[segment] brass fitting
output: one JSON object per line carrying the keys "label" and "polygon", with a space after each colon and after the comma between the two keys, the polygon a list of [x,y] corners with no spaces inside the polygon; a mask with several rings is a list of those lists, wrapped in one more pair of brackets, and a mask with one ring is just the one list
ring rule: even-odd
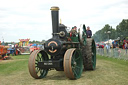
{"label": "brass fitting", "polygon": [[59,9],[59,7],[55,6],[53,6],[53,8],[52,6],[50,10],[54,11],[58,11]]}

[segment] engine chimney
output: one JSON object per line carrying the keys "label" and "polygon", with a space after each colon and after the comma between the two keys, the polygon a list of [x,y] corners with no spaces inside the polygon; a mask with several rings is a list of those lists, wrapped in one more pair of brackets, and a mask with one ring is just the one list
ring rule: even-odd
{"label": "engine chimney", "polygon": [[52,24],[53,36],[54,37],[58,38],[57,32],[58,34],[59,30],[59,10],[58,12],[59,8],[60,7],[52,6],[54,7],[51,7],[50,11],[51,9],[52,22]]}

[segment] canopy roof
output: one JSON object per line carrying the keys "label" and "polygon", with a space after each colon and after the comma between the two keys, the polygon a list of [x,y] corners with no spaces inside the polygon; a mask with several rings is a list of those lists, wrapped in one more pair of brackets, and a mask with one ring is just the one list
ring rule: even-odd
{"label": "canopy roof", "polygon": [[21,41],[29,41],[31,39],[18,39]]}

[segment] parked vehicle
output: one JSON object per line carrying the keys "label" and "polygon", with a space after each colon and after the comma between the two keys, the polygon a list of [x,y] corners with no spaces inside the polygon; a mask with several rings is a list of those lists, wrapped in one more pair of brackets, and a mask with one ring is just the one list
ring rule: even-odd
{"label": "parked vehicle", "polygon": [[24,54],[30,54],[30,47],[29,46],[26,46],[22,47],[18,47],[19,52],[21,55]]}
{"label": "parked vehicle", "polygon": [[0,60],[4,60],[8,58],[8,56],[6,56],[7,53],[7,49],[8,47],[1,45],[0,46]]}
{"label": "parked vehicle", "polygon": [[10,44],[8,49],[7,50],[8,54],[7,52],[8,57],[11,53],[12,56],[20,54],[20,51],[17,45],[14,45]]}
{"label": "parked vehicle", "polygon": [[41,49],[40,48],[36,46],[32,46],[34,45],[30,46],[30,55],[33,51],[37,50]]}

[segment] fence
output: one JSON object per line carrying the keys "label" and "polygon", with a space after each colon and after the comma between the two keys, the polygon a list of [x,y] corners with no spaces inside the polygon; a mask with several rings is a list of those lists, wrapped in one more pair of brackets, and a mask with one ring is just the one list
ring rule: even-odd
{"label": "fence", "polygon": [[108,50],[105,48],[97,48],[96,50],[98,55],[106,56],[120,59],[127,60],[128,60],[128,52],[127,54],[125,49],[115,48],[113,48]]}

